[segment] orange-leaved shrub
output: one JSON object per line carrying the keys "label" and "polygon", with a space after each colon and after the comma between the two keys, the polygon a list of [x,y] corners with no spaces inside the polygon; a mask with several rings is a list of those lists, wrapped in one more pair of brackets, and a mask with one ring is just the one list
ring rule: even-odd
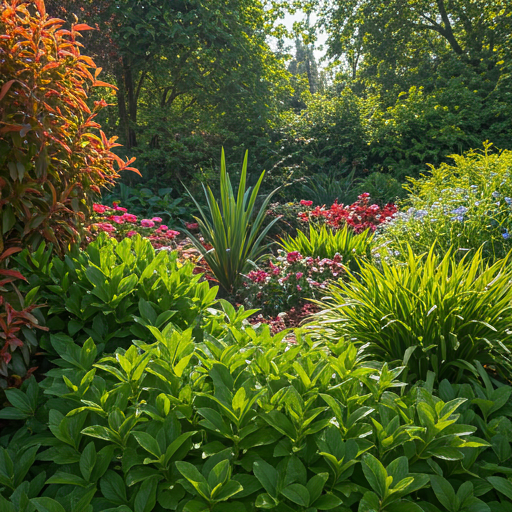
{"label": "orange-leaved shrub", "polygon": [[51,242],[58,253],[63,254],[73,244],[79,241],[81,224],[92,208],[94,197],[102,187],[112,185],[122,170],[138,171],[130,166],[134,159],[125,161],[115,154],[116,138],[107,138],[94,118],[107,104],[104,100],[89,102],[89,97],[95,88],[112,86],[98,80],[100,70],[88,56],[81,55],[79,38],[82,31],[91,29],[88,25],[74,23],[69,30],[64,27],[64,21],[48,17],[43,0],[0,0],[0,388],[16,384],[31,373],[31,347],[37,346],[32,329],[40,327],[34,314],[37,289],[24,298],[14,284],[24,276],[9,266],[10,257],[23,247],[36,247],[43,241]]}
{"label": "orange-leaved shrub", "polygon": [[95,119],[99,111],[108,105],[104,100],[96,101],[89,107],[87,98],[96,87],[113,87],[97,79],[102,68],[97,68],[91,58],[81,54],[80,31],[92,29],[84,24],[73,24],[69,30],[63,27],[64,21],[48,17],[43,1],[0,0],[0,216],[1,224],[0,250],[21,243],[35,247],[44,239],[50,241],[59,252],[65,252],[69,245],[78,239],[80,224],[91,208],[94,195],[100,192],[101,187],[113,184],[120,171],[129,169],[134,159],[124,161],[112,151],[117,145],[115,137],[108,139]]}

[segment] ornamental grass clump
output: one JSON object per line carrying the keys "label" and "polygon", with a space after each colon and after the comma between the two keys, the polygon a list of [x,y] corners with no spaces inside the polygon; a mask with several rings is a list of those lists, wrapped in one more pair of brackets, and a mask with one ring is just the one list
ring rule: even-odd
{"label": "ornamental grass clump", "polygon": [[473,255],[458,261],[451,249],[442,257],[436,254],[434,246],[426,256],[416,256],[408,246],[405,265],[396,265],[383,261],[382,265],[363,263],[357,275],[348,271],[345,280],[331,286],[329,298],[319,304],[325,308],[319,313],[313,329],[331,337],[342,337],[365,345],[365,351],[376,359],[407,367],[408,380],[426,379],[429,371],[434,372],[439,380],[446,378],[453,382],[464,380],[476,373],[475,362],[490,365],[500,372],[508,363],[512,334],[510,330],[512,314],[512,269],[507,258],[492,264],[487,263],[480,249]]}
{"label": "ornamental grass clump", "polygon": [[356,261],[369,255],[370,246],[373,236],[369,230],[361,233],[356,233],[347,225],[336,231],[324,225],[320,227],[310,225],[309,230],[309,234],[299,230],[296,237],[289,236],[281,239],[280,246],[288,253],[297,251],[305,257],[322,258],[327,258],[331,259],[338,255],[340,255],[345,265],[357,265]]}

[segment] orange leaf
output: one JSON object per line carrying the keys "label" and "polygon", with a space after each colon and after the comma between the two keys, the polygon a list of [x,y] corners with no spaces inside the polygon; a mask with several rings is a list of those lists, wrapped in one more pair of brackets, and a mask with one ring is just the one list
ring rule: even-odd
{"label": "orange leaf", "polygon": [[58,62],[52,62],[46,65],[42,68],[41,73],[45,72],[46,71],[60,66],[62,64]]}
{"label": "orange leaf", "polygon": [[45,7],[44,0],[35,0],[34,2],[42,18],[43,17],[44,17],[46,13],[46,11]]}
{"label": "orange leaf", "polygon": [[73,25],[72,29],[76,31],[83,31],[90,30],[94,30],[94,28],[86,24],[76,24],[78,25]]}
{"label": "orange leaf", "polygon": [[105,82],[99,81],[96,80],[93,84],[94,87],[106,87],[111,88],[115,90],[117,90],[119,89],[115,86],[111,84]]}

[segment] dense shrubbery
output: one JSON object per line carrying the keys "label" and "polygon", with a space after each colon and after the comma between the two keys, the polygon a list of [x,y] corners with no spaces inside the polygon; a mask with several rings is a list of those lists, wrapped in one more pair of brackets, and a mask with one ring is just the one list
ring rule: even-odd
{"label": "dense shrubbery", "polygon": [[484,256],[494,258],[504,258],[512,247],[511,241],[512,225],[512,152],[492,153],[490,146],[486,143],[484,151],[472,151],[462,156],[453,155],[454,165],[443,164],[438,168],[432,168],[430,175],[411,181],[410,188],[411,193],[403,206],[403,210],[391,222],[386,225],[378,239],[377,245],[382,245],[382,257],[386,254],[386,247],[392,251],[401,251],[404,244],[409,244],[416,253],[427,252],[434,242],[436,250],[442,255],[453,246],[461,257],[469,251],[473,253],[482,246]]}
{"label": "dense shrubbery", "polygon": [[429,384],[416,386],[399,396],[401,367],[394,370],[366,363],[353,345],[344,343],[321,347],[300,336],[292,347],[280,336],[271,338],[267,329],[232,329],[221,337],[194,344],[190,330],[180,333],[170,326],[162,331],[153,327],[156,343],[138,342],[128,350],[118,349],[113,357],[102,357],[91,338],[80,347],[70,339],[53,338],[61,357],[41,385],[31,378],[22,390],[9,390],[7,396],[13,406],[1,410],[0,416],[14,422],[1,439],[2,510],[12,511],[22,499],[38,510],[150,511],[176,510],[187,512],[269,509],[280,511],[421,511],[452,510],[449,496],[457,492],[464,510],[503,510],[512,494],[507,475],[511,468],[509,408],[505,404],[512,391],[508,386],[496,387],[486,378],[486,386],[454,387],[444,380],[441,387],[442,400],[433,395]]}
{"label": "dense shrubbery", "polygon": [[[190,224],[190,210],[171,189],[139,192],[120,186],[123,206],[111,196],[112,208],[94,202],[94,195],[129,165],[110,152],[116,144],[104,136],[94,118],[107,104],[99,100],[91,112],[84,101],[98,83],[93,61],[80,55],[76,39],[87,26],[73,24],[69,32],[45,15],[43,0],[0,3],[0,59],[8,63],[0,94],[0,199],[2,234],[0,241],[0,416],[0,512],[236,512],[321,512],[512,512],[512,409],[511,364],[512,273],[509,250],[512,197],[510,153],[471,152],[411,183],[406,213],[399,213],[393,201],[400,193],[397,179],[361,169],[378,148],[385,165],[408,172],[422,163],[427,144],[418,133],[435,118],[442,124],[431,162],[440,163],[448,146],[474,136],[460,132],[459,99],[446,94],[447,108],[431,113],[436,91],[424,102],[415,88],[384,116],[375,111],[376,96],[370,88],[364,102],[345,85],[339,98],[334,92],[339,83],[314,98],[305,87],[297,105],[306,99],[310,108],[294,119],[271,176],[274,181],[298,171],[294,186],[281,189],[303,193],[306,200],[270,205],[271,194],[260,194],[263,174],[255,181],[247,172],[247,156],[235,191],[222,156],[219,189],[204,182],[206,209],[190,194],[199,215]],[[188,57],[173,59],[168,19],[179,33],[185,26],[150,5],[143,13],[138,4],[129,14],[146,20],[138,26],[144,57],[184,68]],[[110,33],[123,64],[120,102],[129,101],[127,136],[132,145],[137,144],[136,100],[131,93],[135,70],[140,71],[139,93],[153,68],[124,54],[125,42]],[[214,12],[254,30],[274,14],[254,2],[235,12]],[[195,42],[218,32],[216,23],[189,26]],[[168,146],[158,132],[164,121],[158,120],[151,133],[155,158]],[[133,36],[117,11],[108,18],[130,41]],[[175,253],[168,250],[181,222],[194,250],[182,236]],[[244,93],[229,98],[234,109],[248,106]],[[311,312],[317,314],[304,328],[292,330]],[[217,297],[216,279],[232,303]],[[369,133],[374,142],[383,136],[383,145],[366,148]],[[221,56],[208,48],[206,66]],[[263,155],[271,153],[268,143],[255,143]],[[104,23],[103,3],[93,15]],[[279,240],[282,248],[271,254],[272,239]],[[66,0],[61,7],[64,14],[75,1]],[[188,15],[195,17],[204,7],[198,4]],[[254,133],[270,120],[264,115]],[[248,76],[262,76],[257,65]],[[257,24],[243,17],[259,15]],[[315,182],[312,170],[324,176]],[[246,43],[258,43],[248,33]],[[82,222],[92,206],[92,218]]]}
{"label": "dense shrubbery", "polygon": [[42,311],[45,325],[50,328],[50,332],[40,337],[40,347],[46,351],[53,352],[50,338],[69,337],[82,344],[89,336],[102,347],[112,352],[118,346],[128,347],[133,336],[149,339],[151,335],[149,327],[163,328],[172,320],[174,327],[196,329],[196,334],[200,339],[206,326],[204,318],[209,308],[214,307],[217,287],[210,288],[208,282],[201,282],[201,275],[194,275],[194,264],[180,262],[177,254],[163,250],[156,252],[149,241],[137,236],[125,238],[121,243],[103,234],[83,251],[71,253],[63,259],[51,256],[51,248],[47,249],[42,245],[33,255],[26,249],[17,259],[29,282],[28,288],[37,290],[37,295],[46,306]]}

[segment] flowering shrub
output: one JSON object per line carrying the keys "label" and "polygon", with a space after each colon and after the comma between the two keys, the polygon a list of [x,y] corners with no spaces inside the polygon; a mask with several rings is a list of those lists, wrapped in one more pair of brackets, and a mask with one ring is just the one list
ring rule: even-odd
{"label": "flowering shrub", "polygon": [[393,215],[397,212],[397,208],[395,204],[389,203],[382,207],[376,204],[371,204],[369,193],[364,193],[358,196],[358,200],[350,205],[346,205],[336,202],[329,208],[322,206],[318,206],[311,210],[306,211],[302,211],[298,214],[300,219],[305,222],[317,222],[324,223],[333,228],[340,228],[346,225],[350,226],[356,233],[361,233],[367,230],[375,231],[378,226],[392,219]]}
{"label": "flowering shrub", "polygon": [[402,247],[408,243],[417,254],[427,252],[435,242],[437,254],[445,254],[451,246],[455,249],[457,257],[461,257],[469,251],[474,251],[482,245],[484,257],[499,258],[504,257],[512,248],[512,152],[508,151],[492,154],[489,150],[491,145],[486,145],[484,152],[472,151],[463,156],[453,156],[456,165],[443,164],[437,169],[432,168],[431,176],[411,181],[410,189],[411,194],[406,204],[409,208],[395,215],[394,219],[386,225],[376,240],[376,256],[388,257],[403,254]]}
{"label": "flowering shrub", "polygon": [[105,232],[116,239],[121,240],[126,237],[131,237],[138,234],[150,240],[152,244],[155,248],[160,248],[168,246],[180,233],[177,231],[169,229],[166,225],[162,224],[162,218],[158,217],[154,217],[150,219],[143,219],[139,220],[137,216],[128,212],[126,208],[121,207],[118,203],[114,202],[112,206],[97,204],[92,205],[94,213],[91,224],[88,226],[89,240],[93,239],[101,232]]}
{"label": "flowering shrub", "polygon": [[304,257],[297,251],[288,252],[278,251],[278,256],[275,262],[269,261],[267,267],[249,272],[245,277],[240,294],[245,307],[260,308],[264,317],[274,317],[280,313],[289,311],[293,308],[300,308],[306,303],[307,299],[322,297],[329,281],[340,278],[344,271],[341,255],[335,255],[332,259],[322,258]]}

